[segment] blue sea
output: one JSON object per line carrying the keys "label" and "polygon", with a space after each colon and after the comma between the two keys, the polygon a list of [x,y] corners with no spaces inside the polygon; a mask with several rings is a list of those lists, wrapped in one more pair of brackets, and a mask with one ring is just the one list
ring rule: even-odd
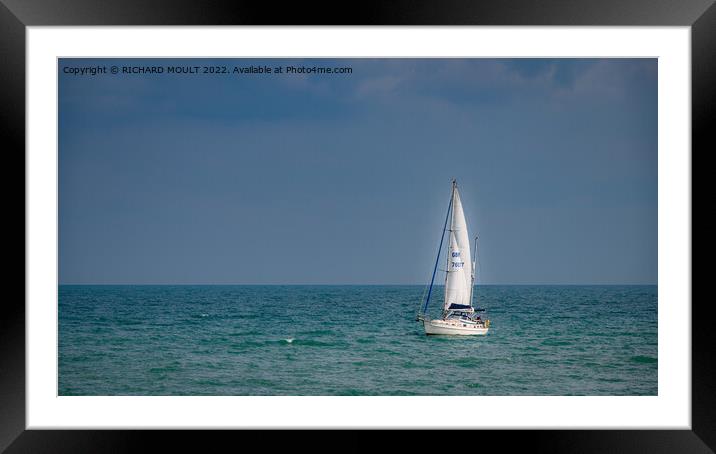
{"label": "blue sea", "polygon": [[[489,335],[465,337],[427,336],[415,318],[424,286],[161,286],[101,286],[65,285],[59,286],[59,395],[567,395],[657,395],[657,286],[475,286],[476,305],[484,307],[491,324]],[[437,288],[429,310],[435,317],[439,311],[443,289]]]}

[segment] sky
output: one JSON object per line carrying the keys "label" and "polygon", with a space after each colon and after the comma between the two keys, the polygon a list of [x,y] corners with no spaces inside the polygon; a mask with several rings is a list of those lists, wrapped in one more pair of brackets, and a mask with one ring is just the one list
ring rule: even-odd
{"label": "sky", "polygon": [[[61,284],[425,284],[431,277],[453,178],[457,179],[471,237],[479,235],[478,284],[657,284],[657,59],[441,59],[59,59],[59,112],[59,279]],[[249,66],[350,67],[352,72],[339,74],[231,72]],[[163,67],[163,73],[122,73],[121,67]],[[169,74],[167,67],[199,67],[199,73]],[[229,73],[202,74],[204,66],[226,67]],[[98,66],[107,68],[106,74],[77,71]]]}

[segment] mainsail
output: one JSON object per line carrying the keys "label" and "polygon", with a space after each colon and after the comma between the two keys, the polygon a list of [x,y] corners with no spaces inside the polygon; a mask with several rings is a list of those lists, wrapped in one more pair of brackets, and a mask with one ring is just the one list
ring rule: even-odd
{"label": "mainsail", "polygon": [[448,309],[452,305],[471,306],[472,266],[469,239],[466,222],[457,186],[453,187],[452,216],[450,228],[450,245],[448,253],[448,264],[445,291],[445,300],[444,309]]}

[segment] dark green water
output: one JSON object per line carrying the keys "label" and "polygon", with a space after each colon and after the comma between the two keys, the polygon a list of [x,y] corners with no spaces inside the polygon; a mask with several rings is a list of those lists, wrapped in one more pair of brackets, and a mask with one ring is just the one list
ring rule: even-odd
{"label": "dark green water", "polygon": [[[428,337],[414,318],[424,288],[420,286],[59,286],[59,395],[657,395],[657,286],[476,286],[477,305],[487,308],[492,325],[486,337]],[[431,312],[435,312],[441,303],[442,288],[438,288]]]}

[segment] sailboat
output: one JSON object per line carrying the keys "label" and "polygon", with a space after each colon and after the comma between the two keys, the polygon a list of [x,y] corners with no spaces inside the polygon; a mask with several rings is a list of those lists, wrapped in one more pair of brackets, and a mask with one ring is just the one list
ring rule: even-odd
{"label": "sailboat", "polygon": [[[456,181],[453,179],[451,196],[441,238],[437,256],[426,298],[416,318],[423,323],[426,335],[486,335],[489,329],[490,321],[478,315],[486,310],[477,308],[472,305],[476,260],[471,260],[471,253],[467,225]],[[426,314],[432,292],[446,231],[449,231],[449,245],[447,249],[447,264],[445,280],[445,291],[444,302],[440,318],[432,319]],[[475,237],[475,253],[477,250],[477,237]],[[448,230],[448,219],[450,222]]]}

